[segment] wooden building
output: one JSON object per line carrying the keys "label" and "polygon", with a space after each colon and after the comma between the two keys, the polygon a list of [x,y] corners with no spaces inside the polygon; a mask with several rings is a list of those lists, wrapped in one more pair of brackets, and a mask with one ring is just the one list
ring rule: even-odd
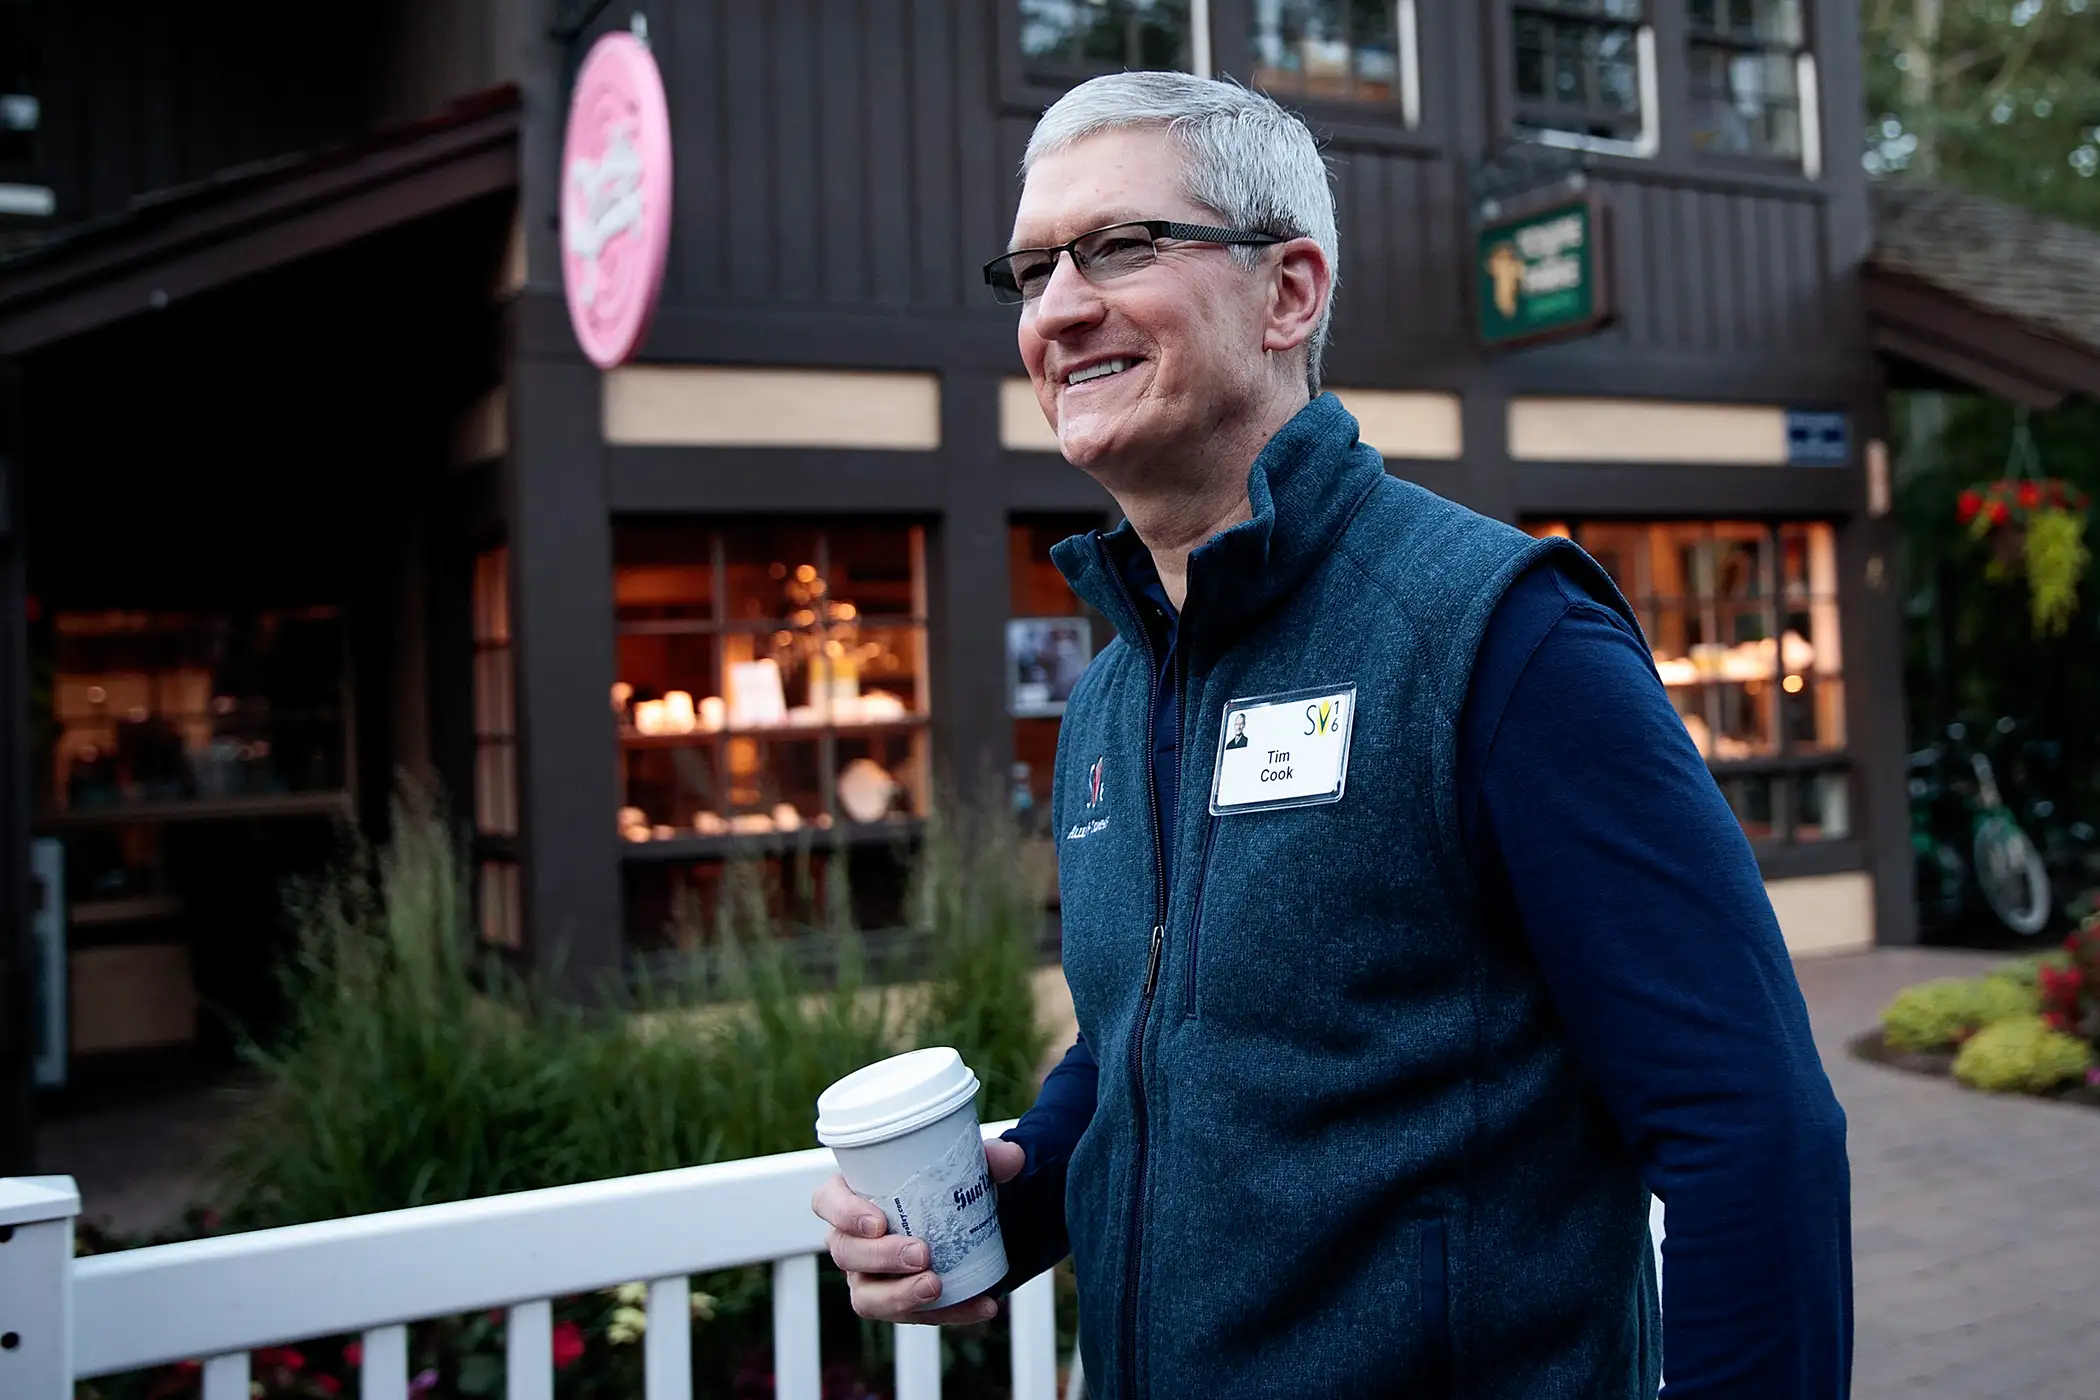
{"label": "wooden building", "polygon": [[[1107,495],[1062,461],[1020,374],[1011,309],[992,305],[976,269],[1006,243],[1030,122],[1073,81],[1121,66],[1175,66],[1260,84],[1303,111],[1327,141],[1340,210],[1342,276],[1326,377],[1397,473],[1499,518],[1572,534],[1611,568],[1641,612],[1667,683],[1752,839],[1789,939],[1802,949],[1912,940],[1897,619],[1881,423],[1884,376],[1861,291],[1870,233],[1853,7],[1805,0],[786,0],[555,4],[555,0],[424,0],[312,13],[174,12],[136,0],[9,4],[39,41],[15,69],[39,112],[0,95],[9,253],[0,264],[0,346],[10,389],[1,681],[35,703],[6,711],[4,843],[12,861],[46,837],[64,845],[74,1011],[121,1045],[179,1039],[255,962],[272,880],[324,842],[332,814],[380,826],[394,769],[432,766],[471,820],[483,935],[584,984],[690,936],[679,914],[736,853],[812,848],[873,865],[925,816],[938,776],[998,775],[1045,798],[1061,688],[1106,628],[1081,612],[1045,558],[1054,539],[1113,518]],[[640,19],[665,79],[676,162],[673,250],[662,305],[640,361],[602,373],[579,354],[560,289],[559,154],[567,82],[591,38]],[[1557,315],[1511,298],[1579,286],[1586,333],[1531,342]],[[1576,257],[1531,286],[1524,264]]]}

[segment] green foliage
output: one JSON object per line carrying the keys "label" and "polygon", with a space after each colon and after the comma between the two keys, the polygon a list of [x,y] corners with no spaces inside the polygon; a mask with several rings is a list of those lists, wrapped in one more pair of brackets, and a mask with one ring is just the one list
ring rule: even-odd
{"label": "green foliage", "polygon": [[2056,637],[2066,631],[2079,606],[2079,586],[2091,557],[2084,541],[2085,515],[2062,511],[2042,511],[2028,525],[2023,547],[2030,596],[2030,610],[2035,634]]}
{"label": "green foliage", "polygon": [[812,1147],[815,1097],[832,1080],[879,1057],[922,1044],[953,1044],[987,1083],[987,1114],[1003,1116],[1025,1108],[1047,1037],[1035,1021],[1030,980],[1043,901],[1015,879],[1003,823],[937,824],[920,865],[917,900],[928,954],[917,987],[871,987],[859,943],[841,906],[825,911],[839,975],[817,988],[784,957],[770,898],[755,870],[730,870],[714,931],[730,999],[704,1002],[692,989],[699,979],[657,978],[607,1010],[588,1010],[554,1000],[471,949],[465,882],[447,826],[429,799],[408,793],[396,806],[393,843],[381,854],[354,848],[329,876],[293,888],[287,901],[300,938],[285,978],[294,1021],[280,1049],[251,1051],[265,1083],[235,1128],[221,1162],[226,1219],[237,1229],[281,1225]]}
{"label": "green foliage", "polygon": [[2026,988],[2035,988],[2044,969],[2065,969],[2071,965],[2070,954],[2060,950],[2053,950],[2047,953],[2036,954],[2008,960],[1994,966],[1987,975],[1990,980],[2007,981]]}
{"label": "green foliage", "polygon": [[964,840],[954,822],[938,816],[932,821],[913,890],[913,919],[943,974],[932,981],[919,1023],[920,1043],[978,1047],[969,1062],[983,1084],[980,1113],[992,1121],[1019,1115],[1034,1101],[1037,1071],[1048,1045],[1048,1034],[1033,1016],[1015,1016],[1015,1006],[1033,1007],[1032,975],[1038,963],[1037,940],[1048,893],[1024,856],[1014,828],[1003,822],[984,823],[974,839]]}
{"label": "green foliage", "polygon": [[2050,1028],[2039,1016],[2027,1016],[2000,1022],[1979,1031],[1963,1045],[1954,1062],[1953,1073],[1960,1082],[1984,1091],[2040,1093],[2080,1078],[2093,1061],[2093,1049],[2079,1039]]}
{"label": "green foliage", "polygon": [[1991,0],[1867,0],[1861,7],[1869,169],[1892,172],[1906,171],[2036,209],[2052,216],[2100,228],[2100,47],[2100,9],[2090,0]]}
{"label": "green foliage", "polygon": [[[879,986],[869,974],[842,880],[827,881],[828,904],[817,910],[805,864],[788,892],[769,888],[755,868],[731,867],[709,932],[717,975],[662,975],[610,993],[596,1010],[561,1002],[474,949],[463,869],[445,817],[429,795],[406,790],[395,805],[392,842],[381,852],[354,846],[327,876],[289,888],[286,907],[299,938],[284,978],[293,1021],[278,1047],[249,1049],[263,1077],[217,1163],[227,1228],[262,1228],[813,1147],[816,1095],[843,1074],[904,1048],[953,1044],[984,1082],[986,1116],[1012,1116],[1028,1104],[1048,1037],[1035,1018],[1031,979],[1045,901],[1004,820],[957,808],[932,826],[914,873],[912,909],[918,956],[905,983]],[[767,1370],[768,1271],[744,1268],[701,1277],[707,1338],[695,1347],[697,1394],[740,1394]],[[610,1292],[557,1301],[556,1316],[585,1352],[564,1380],[563,1395],[638,1394],[640,1349],[635,1343],[630,1302]],[[420,1324],[414,1336],[415,1365],[438,1373],[440,1393],[490,1394],[502,1349],[500,1319],[481,1316]],[[826,1354],[855,1355],[868,1376],[887,1365],[888,1329],[868,1329],[846,1308],[842,1276],[822,1275]],[[1005,1336],[973,1329],[948,1339],[966,1364],[950,1391],[982,1395],[1005,1363]],[[787,924],[815,929],[837,974],[818,986],[783,949]],[[315,1365],[336,1363],[336,1343],[309,1346],[300,1376],[267,1386],[270,1396],[308,1395]],[[111,1381],[97,1394],[123,1400],[135,1392]]]}
{"label": "green foliage", "polygon": [[2010,1019],[2035,1016],[2040,1006],[2033,980],[2022,983],[1995,975],[1978,979],[1940,979],[1903,989],[1880,1014],[1885,1043],[1897,1051],[1927,1051],[1950,1048],[1985,1027]]}

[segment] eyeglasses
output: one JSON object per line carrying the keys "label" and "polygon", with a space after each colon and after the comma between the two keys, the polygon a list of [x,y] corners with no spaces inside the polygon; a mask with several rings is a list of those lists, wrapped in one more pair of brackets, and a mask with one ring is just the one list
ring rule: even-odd
{"label": "eyeglasses", "polygon": [[1038,298],[1048,285],[1060,254],[1068,254],[1081,274],[1091,282],[1100,283],[1138,271],[1155,263],[1157,239],[1233,245],[1265,245],[1288,241],[1276,234],[1233,230],[1162,220],[1149,220],[1119,224],[1085,233],[1060,246],[1014,250],[986,263],[982,272],[999,304],[1021,304]]}

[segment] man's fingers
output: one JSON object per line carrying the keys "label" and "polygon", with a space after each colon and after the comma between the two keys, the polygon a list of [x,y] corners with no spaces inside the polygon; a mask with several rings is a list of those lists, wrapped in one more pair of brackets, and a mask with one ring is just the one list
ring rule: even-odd
{"label": "man's fingers", "polygon": [[966,1325],[988,1321],[998,1315],[999,1307],[996,1301],[988,1297],[981,1297],[958,1304],[919,1314],[903,1320],[934,1325]]}
{"label": "man's fingers", "polygon": [[989,1173],[995,1183],[1003,1183],[1015,1177],[1025,1165],[1026,1153],[1020,1144],[1002,1139],[990,1139],[984,1143]]}
{"label": "man's fingers", "polygon": [[850,1190],[842,1175],[834,1175],[819,1187],[812,1197],[812,1211],[841,1234],[869,1238],[881,1237],[887,1230],[887,1224],[880,1210]]}
{"label": "man's fingers", "polygon": [[857,1274],[848,1274],[853,1307],[859,1316],[878,1321],[935,1325],[959,1325],[982,1322],[996,1315],[997,1305],[992,1299],[982,1297],[939,1309],[920,1311],[923,1305],[939,1294],[939,1279],[929,1273],[903,1278]]}
{"label": "man's fingers", "polygon": [[884,1275],[913,1275],[927,1269],[930,1263],[928,1249],[924,1242],[908,1236],[888,1235],[874,1241],[847,1235],[834,1228],[827,1237],[827,1248],[838,1267],[851,1274]]}

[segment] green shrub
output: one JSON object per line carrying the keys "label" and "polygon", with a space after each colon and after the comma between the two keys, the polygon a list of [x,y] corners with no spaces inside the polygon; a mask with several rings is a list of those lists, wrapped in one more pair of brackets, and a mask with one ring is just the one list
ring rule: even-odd
{"label": "green shrub", "polygon": [[[755,867],[730,866],[710,930],[686,929],[712,956],[612,993],[598,1009],[561,1002],[476,948],[460,851],[435,798],[404,789],[384,851],[354,846],[328,875],[287,889],[297,948],[283,972],[292,1021],[278,1044],[248,1050],[262,1077],[217,1161],[218,1197],[228,1229],[263,1228],[814,1147],[815,1097],[836,1078],[884,1056],[921,1045],[952,1044],[983,1080],[986,1117],[1013,1116],[1029,1104],[1048,1036],[1036,1020],[1031,980],[1046,893],[1025,876],[1005,814],[956,809],[932,825],[915,866],[910,911],[915,955],[904,986],[878,986],[870,979],[842,877],[828,880],[818,909],[805,863],[788,891],[770,888]],[[711,1302],[694,1350],[696,1395],[741,1394],[738,1370],[766,1370],[769,1273],[756,1267],[695,1278]],[[415,1363],[441,1372],[440,1393],[483,1394],[502,1347],[486,1318],[439,1319],[414,1330]],[[556,1313],[591,1337],[589,1390],[638,1394],[639,1348],[609,1340],[610,1294],[558,1301]],[[827,1269],[820,1276],[826,1355],[857,1356],[864,1375],[881,1375],[889,1363],[890,1329],[864,1327],[846,1305],[844,1277]],[[946,1338],[963,1362],[950,1393],[991,1395],[1007,1354],[1004,1332],[973,1329]],[[817,942],[830,976],[819,986],[786,951],[786,931]],[[112,1382],[97,1394],[127,1400],[133,1391]]]}
{"label": "green shrub", "polygon": [[233,1228],[261,1228],[812,1147],[815,1097],[833,1079],[902,1048],[953,1044],[984,1081],[986,1116],[1005,1117],[1025,1109],[1048,1037],[1036,1023],[1031,982],[1042,899],[1017,880],[1005,822],[934,822],[916,871],[914,925],[927,954],[909,991],[871,987],[838,880],[816,926],[838,975],[818,988],[781,952],[779,899],[752,868],[728,870],[712,939],[729,999],[705,999],[700,978],[660,977],[597,1011],[557,1002],[474,949],[461,861],[435,801],[411,791],[396,803],[393,842],[381,853],[355,848],[327,877],[291,888],[287,902],[299,939],[285,977],[293,1021],[279,1048],[251,1050],[264,1084],[237,1124],[220,1162],[224,1213]]}
{"label": "green shrub", "polygon": [[1960,1082],[1984,1091],[2038,1093],[2081,1078],[2094,1059],[2091,1047],[2072,1036],[2053,1030],[2037,1015],[2001,1021],[1979,1031],[1965,1043],[1954,1061],[1953,1073]]}
{"label": "green shrub", "polygon": [[2037,987],[2043,969],[2061,970],[2071,965],[2069,955],[2061,950],[2015,958],[1994,966],[1986,976],[1990,979],[2010,982],[2027,987]]}
{"label": "green shrub", "polygon": [[1950,1048],[1980,1029],[2008,1019],[2033,1016],[2039,1011],[2039,995],[2031,980],[2024,985],[2008,978],[1993,976],[1977,979],[1939,979],[1903,989],[1880,1014],[1885,1043],[1897,1051],[1923,1051]]}

